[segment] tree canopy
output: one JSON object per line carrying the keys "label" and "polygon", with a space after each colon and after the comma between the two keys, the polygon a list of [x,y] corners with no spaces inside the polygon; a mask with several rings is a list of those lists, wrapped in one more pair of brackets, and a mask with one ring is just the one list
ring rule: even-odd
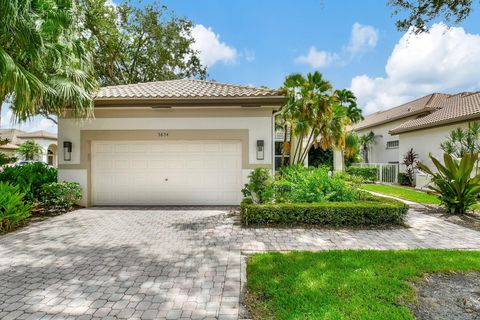
{"label": "tree canopy", "polygon": [[166,7],[155,4],[141,8],[134,7],[127,2],[117,5],[108,0],[79,0],[82,9],[81,20],[83,41],[92,53],[96,78],[103,85],[114,85],[132,83],[196,77],[202,79],[206,77],[206,69],[201,64],[197,53],[191,46],[194,40],[191,34],[192,22],[186,18],[179,18]]}
{"label": "tree canopy", "polygon": [[404,31],[408,30],[410,27],[414,27],[414,32],[419,33],[427,31],[429,23],[436,19],[440,18],[446,22],[451,22],[458,24],[469,16],[472,10],[473,2],[472,0],[389,0],[388,4],[394,8],[393,15],[400,15],[405,14],[407,16],[396,21],[396,25],[399,30]]}
{"label": "tree canopy", "polygon": [[91,56],[85,49],[80,39],[75,17],[78,10],[74,0],[53,1],[49,0],[12,0],[0,2],[0,102],[11,102],[14,118],[21,121],[38,114],[48,115],[61,113],[67,108],[71,108],[74,114],[80,116],[88,116],[92,110],[93,105],[91,94],[97,85],[92,72]]}

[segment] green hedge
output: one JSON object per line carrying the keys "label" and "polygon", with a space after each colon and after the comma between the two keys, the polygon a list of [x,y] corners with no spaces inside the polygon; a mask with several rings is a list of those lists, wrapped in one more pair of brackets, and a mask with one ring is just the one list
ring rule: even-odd
{"label": "green hedge", "polygon": [[244,225],[310,225],[340,227],[345,226],[367,226],[390,225],[404,225],[408,209],[408,205],[394,199],[374,197],[369,200],[364,200],[352,202],[333,202],[311,203],[289,203],[267,204],[252,204],[249,198],[241,202],[241,220]]}
{"label": "green hedge", "polygon": [[375,182],[377,180],[378,174],[378,169],[375,167],[365,167],[351,166],[346,169],[346,172],[350,174],[351,175],[360,177],[364,179],[364,182],[371,183]]}

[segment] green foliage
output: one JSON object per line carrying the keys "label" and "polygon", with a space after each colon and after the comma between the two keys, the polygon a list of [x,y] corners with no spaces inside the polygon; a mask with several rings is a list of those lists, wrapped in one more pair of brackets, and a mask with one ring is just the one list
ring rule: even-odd
{"label": "green foliage", "polygon": [[271,175],[271,170],[264,168],[256,168],[248,177],[249,181],[242,190],[244,197],[249,197],[256,203],[263,203],[268,202],[272,200],[274,194],[273,183],[273,179]]}
{"label": "green foliage", "polygon": [[327,167],[331,170],[333,170],[333,151],[331,148],[326,150],[324,150],[321,148],[311,148],[308,154],[308,165],[311,167]]}
{"label": "green foliage", "polygon": [[359,138],[359,142],[361,146],[361,150],[363,154],[364,160],[367,163],[369,163],[368,154],[369,147],[374,144],[376,139],[375,135],[373,131],[370,131],[369,133],[361,135]]}
{"label": "green foliage", "polygon": [[373,183],[377,181],[378,173],[378,168],[374,167],[367,167],[351,166],[346,169],[347,173],[351,175],[361,177],[365,183]]}
{"label": "green foliage", "polygon": [[282,89],[287,97],[287,103],[282,109],[283,123],[292,129],[288,145],[290,149],[290,164],[303,164],[311,148],[320,146],[324,150],[333,147],[343,149],[345,145],[346,127],[363,119],[361,109],[357,107],[356,98],[350,90],[333,90],[332,85],[317,71],[304,76],[298,73],[287,76]]}
{"label": "green foliage", "polygon": [[408,185],[410,186],[414,186],[414,183],[416,164],[418,158],[418,154],[413,151],[413,148],[409,149],[405,155],[404,155],[402,164],[405,165],[406,169],[405,174],[408,180]]}
{"label": "green foliage", "polygon": [[[422,280],[426,274],[444,273],[444,274],[480,271],[480,251],[454,250],[440,250],[410,249],[408,250],[328,250],[317,252],[297,251],[260,253],[249,255],[247,267],[247,302],[252,319],[299,320],[412,320],[416,319],[408,305],[416,304],[414,283]],[[357,246],[367,246],[368,241],[363,242]]]}
{"label": "green foliage", "polygon": [[315,168],[305,168],[301,166],[291,166],[281,169],[279,174],[276,178],[275,184],[276,198],[277,202],[305,202],[344,201],[355,201],[359,196],[357,188],[359,184],[354,184],[355,180],[347,179],[345,175],[340,173],[335,174],[331,174],[327,167]]}
{"label": "green foliage", "polygon": [[418,163],[419,168],[432,176],[432,181],[434,184],[427,187],[437,193],[440,200],[450,214],[464,214],[470,207],[476,203],[477,193],[480,193],[480,173],[472,178],[471,175],[478,157],[476,153],[473,156],[468,153],[465,154],[460,161],[456,160],[449,153],[444,153],[444,166],[437,159],[430,155],[430,157],[438,172],[434,172],[422,163]]}
{"label": "green foliage", "polygon": [[401,202],[392,199],[368,197],[367,200],[361,200],[345,202],[298,203],[257,204],[253,204],[246,202],[241,202],[241,221],[246,225],[272,224],[277,225],[311,225],[341,227],[344,226],[364,226],[387,225],[393,224],[398,225],[403,225],[408,211],[408,206]]}
{"label": "green foliage", "polygon": [[411,186],[411,181],[409,177],[406,173],[402,172],[400,172],[397,177],[398,183],[403,186]]}
{"label": "green foliage", "polygon": [[20,157],[24,160],[34,160],[38,158],[41,154],[42,150],[41,146],[34,141],[32,140],[28,140],[24,142],[23,142],[16,151]]}
{"label": "green foliage", "polygon": [[73,115],[84,116],[92,115],[93,107],[93,102],[91,94],[96,88],[96,82],[93,76],[92,67],[89,53],[85,49],[79,38],[80,34],[78,27],[81,23],[76,19],[77,8],[75,0],[52,1],[48,0],[17,0],[13,1],[0,1],[0,103],[7,101],[12,103],[12,109],[15,120],[24,120],[34,115],[40,114],[44,115],[64,113],[68,108]]}
{"label": "green foliage", "polygon": [[20,224],[30,215],[30,205],[25,203],[23,198],[25,194],[21,192],[19,186],[14,186],[6,183],[0,182],[0,232],[8,231],[14,228]]}
{"label": "green foliage", "polygon": [[43,208],[48,208],[53,209],[57,211],[67,211],[72,209],[76,202],[80,200],[82,196],[82,191],[79,183],[73,182],[53,182],[42,185],[40,195],[40,200]]}
{"label": "green foliage", "polygon": [[[468,128],[457,128],[451,131],[446,141],[441,143],[441,147],[444,152],[452,155],[457,158],[462,158],[465,153],[472,155],[480,152],[480,122],[472,122],[468,124]],[[479,167],[477,162],[476,171],[479,174]]]}
{"label": "green foliage", "polygon": [[192,35],[192,22],[186,18],[179,18],[165,6],[155,3],[135,6],[126,1],[112,6],[111,0],[78,0],[84,27],[82,43],[92,52],[96,77],[102,85],[113,85],[196,77],[205,79],[206,71],[199,61],[199,53],[193,49],[194,39]]}
{"label": "green foliage", "polygon": [[427,32],[429,29],[429,24],[433,21],[439,20],[447,23],[451,21],[455,24],[458,24],[469,16],[473,8],[472,0],[389,0],[388,4],[394,8],[393,15],[402,15],[406,12],[406,18],[403,18],[396,21],[397,28],[402,31],[407,31],[410,27],[414,27],[413,31],[416,33]]}
{"label": "green foliage", "polygon": [[18,186],[22,193],[26,193],[24,199],[29,202],[37,202],[40,197],[40,193],[42,185],[57,181],[57,170],[42,163],[31,163],[19,166],[5,167],[1,173],[0,171],[0,182],[7,183]]}

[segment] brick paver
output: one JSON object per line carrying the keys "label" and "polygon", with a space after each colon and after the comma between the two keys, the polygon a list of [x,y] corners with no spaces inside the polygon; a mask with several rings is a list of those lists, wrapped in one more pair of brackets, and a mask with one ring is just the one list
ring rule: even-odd
{"label": "brick paver", "polygon": [[242,252],[273,250],[379,249],[426,248],[449,248],[480,249],[480,233],[411,210],[409,217],[409,229],[353,231],[346,230],[241,228],[227,209],[107,208],[81,209],[80,210],[35,224],[13,233],[0,237],[0,319],[238,319]]}

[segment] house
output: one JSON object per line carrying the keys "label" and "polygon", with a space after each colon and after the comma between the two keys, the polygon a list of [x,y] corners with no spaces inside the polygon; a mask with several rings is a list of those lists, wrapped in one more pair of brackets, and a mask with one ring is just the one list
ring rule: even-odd
{"label": "house", "polygon": [[[430,153],[437,158],[443,155],[440,145],[448,136],[453,129],[460,127],[467,127],[469,122],[480,120],[480,92],[464,92],[456,94],[450,94],[434,93],[406,103],[391,109],[366,116],[364,120],[352,128],[360,134],[364,134],[372,131],[376,135],[375,143],[369,148],[368,153],[369,163],[390,163],[401,164],[404,155],[411,147],[419,156],[419,160],[429,166],[433,166],[428,156]],[[400,170],[404,169],[400,165]]]}
{"label": "house", "polygon": [[22,143],[28,140],[32,140],[41,146],[42,152],[38,159],[35,160],[44,162],[52,166],[57,166],[57,136],[56,134],[41,130],[32,132],[27,132],[16,129],[0,129],[0,138],[10,140],[6,145],[0,145],[0,152],[10,156],[16,156],[16,151]]}
{"label": "house", "polygon": [[82,206],[101,205],[238,205],[242,197],[240,191],[252,169],[260,167],[273,169],[274,134],[273,115],[285,102],[285,98],[277,91],[268,89],[197,80],[173,80],[104,87],[95,96],[94,119],[78,120],[67,115],[59,120],[58,129],[59,141],[64,150],[59,157],[59,181],[76,181],[81,184],[83,191]]}

